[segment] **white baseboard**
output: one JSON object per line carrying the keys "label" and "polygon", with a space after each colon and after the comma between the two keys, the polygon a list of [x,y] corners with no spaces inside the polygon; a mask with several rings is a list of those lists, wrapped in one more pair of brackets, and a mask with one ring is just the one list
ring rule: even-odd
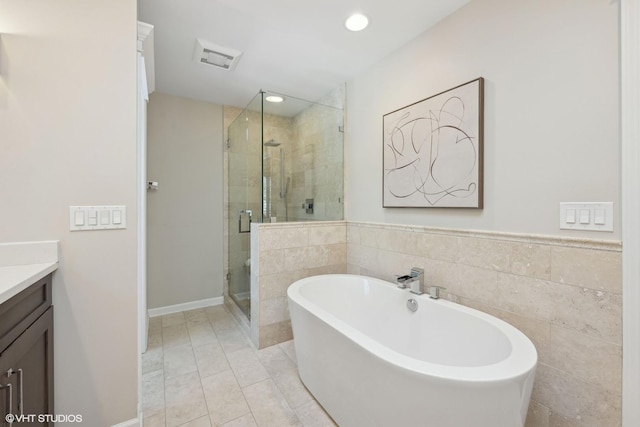
{"label": "white baseboard", "polygon": [[112,426],[113,427],[140,427],[143,425],[142,424],[138,418],[133,418],[135,419],[128,420]]}
{"label": "white baseboard", "polygon": [[149,317],[154,317],[200,308],[211,306],[221,305],[224,303],[224,299],[221,295],[221,297],[212,298],[195,301],[162,307],[149,309],[148,310]]}

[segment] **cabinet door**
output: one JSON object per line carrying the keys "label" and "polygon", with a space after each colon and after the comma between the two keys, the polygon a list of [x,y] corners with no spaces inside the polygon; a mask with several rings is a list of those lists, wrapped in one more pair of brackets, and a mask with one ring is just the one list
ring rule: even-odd
{"label": "cabinet door", "polygon": [[[11,413],[15,415],[32,416],[18,425],[23,426],[53,426],[53,424],[39,419],[38,415],[53,414],[53,307],[51,307],[41,316],[0,355],[0,385],[5,381],[11,382],[13,402]],[[5,418],[7,408],[0,414],[2,418],[0,422],[6,422]],[[9,400],[7,395],[6,403],[8,407]]]}
{"label": "cabinet door", "polygon": [[0,418],[0,427],[9,426],[8,420],[6,418],[7,414],[11,414],[15,413],[17,407],[16,396],[16,380],[7,375],[9,368],[6,364],[2,363],[6,360],[0,358]]}
{"label": "cabinet door", "polygon": [[51,288],[52,276],[48,275],[30,286],[8,300],[0,304],[0,354],[12,343],[52,305],[52,292]]}

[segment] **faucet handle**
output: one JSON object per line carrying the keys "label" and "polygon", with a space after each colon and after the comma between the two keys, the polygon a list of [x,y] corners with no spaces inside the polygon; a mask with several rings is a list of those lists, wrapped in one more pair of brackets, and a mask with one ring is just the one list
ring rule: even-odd
{"label": "faucet handle", "polygon": [[412,277],[408,275],[404,275],[402,276],[396,276],[396,283],[398,287],[398,288],[405,289],[407,286],[407,281],[412,278]]}
{"label": "faucet handle", "polygon": [[438,286],[430,286],[429,289],[429,297],[433,299],[439,299],[440,297],[440,291],[446,289],[446,287]]}

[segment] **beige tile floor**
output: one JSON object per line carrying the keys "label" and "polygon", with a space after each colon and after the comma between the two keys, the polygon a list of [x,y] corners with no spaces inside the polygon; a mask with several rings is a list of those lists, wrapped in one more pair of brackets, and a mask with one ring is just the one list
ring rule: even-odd
{"label": "beige tile floor", "polygon": [[260,350],[255,350],[232,316],[224,306],[215,306],[158,317],[150,319],[148,349],[142,358],[143,380],[143,403],[144,427],[160,427],[266,426],[270,427],[293,426],[332,426],[336,425],[302,384],[298,375],[293,340]]}

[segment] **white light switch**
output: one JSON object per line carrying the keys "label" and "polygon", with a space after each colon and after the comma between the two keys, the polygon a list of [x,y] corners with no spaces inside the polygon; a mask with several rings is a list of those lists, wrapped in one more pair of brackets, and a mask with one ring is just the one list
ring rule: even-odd
{"label": "white light switch", "polygon": [[98,212],[94,210],[89,210],[88,213],[88,225],[91,226],[96,226],[98,223]]}
{"label": "white light switch", "polygon": [[103,225],[109,225],[111,220],[110,217],[110,211],[108,210],[101,210],[100,213],[100,224]]}
{"label": "white light switch", "polygon": [[574,209],[567,209],[566,212],[565,222],[567,223],[574,224],[576,221],[576,210]]}
{"label": "white light switch", "polygon": [[580,224],[589,224],[590,222],[590,213],[589,209],[580,209],[580,215],[579,220]]}
{"label": "white light switch", "polygon": [[85,219],[85,213],[82,211],[75,211],[74,213],[73,211],[74,225],[80,226],[84,225]]}
{"label": "white light switch", "polygon": [[574,203],[560,203],[560,229],[600,231],[613,231],[613,202],[576,202]]}
{"label": "white light switch", "polygon": [[120,229],[126,229],[126,206],[70,206],[70,231],[95,230]]}

